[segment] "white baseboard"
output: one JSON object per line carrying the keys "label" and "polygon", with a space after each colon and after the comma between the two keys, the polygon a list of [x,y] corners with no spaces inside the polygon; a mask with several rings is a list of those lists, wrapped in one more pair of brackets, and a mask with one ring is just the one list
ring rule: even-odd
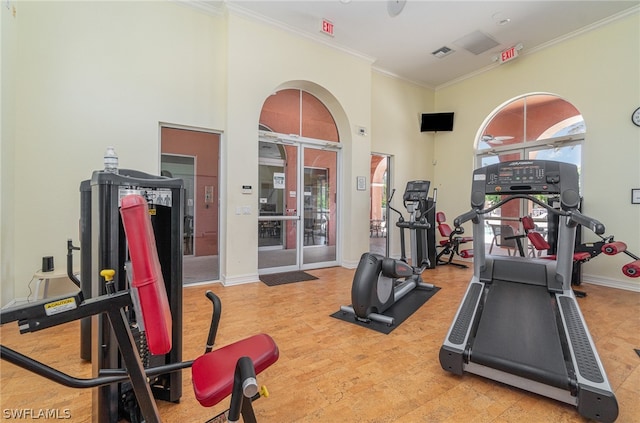
{"label": "white baseboard", "polygon": [[604,278],[595,275],[583,274],[582,279],[583,283],[587,283],[591,284],[596,285],[614,288],[636,292],[640,292],[640,283],[629,280],[623,280]]}
{"label": "white baseboard", "polygon": [[222,282],[219,280],[210,280],[208,281],[202,281],[185,284],[182,286],[185,288],[193,287],[197,286],[210,285],[219,284]]}
{"label": "white baseboard", "polygon": [[351,261],[343,260],[341,264],[342,267],[349,269],[353,269],[357,268],[359,261]]}
{"label": "white baseboard", "polygon": [[[25,304],[30,302],[28,298],[26,297],[18,297],[20,298],[15,298],[8,302],[8,303],[1,307],[2,310],[8,309],[13,307]],[[30,301],[34,303],[35,300]]]}
{"label": "white baseboard", "polygon": [[244,284],[248,283],[259,282],[260,280],[258,274],[247,274],[249,275],[244,275],[232,277],[228,277],[222,276],[221,282],[223,286],[231,286]]}

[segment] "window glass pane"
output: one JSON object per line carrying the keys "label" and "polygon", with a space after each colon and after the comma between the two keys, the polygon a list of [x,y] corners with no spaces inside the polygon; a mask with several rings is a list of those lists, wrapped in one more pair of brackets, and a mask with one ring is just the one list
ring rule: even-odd
{"label": "window glass pane", "polygon": [[478,149],[488,149],[522,143],[524,134],[525,98],[510,103],[497,113],[487,125],[478,144]]}
{"label": "window glass pane", "polygon": [[330,112],[320,100],[314,96],[306,92],[302,92],[302,136],[315,139],[319,139],[327,141],[339,142],[337,127]]}
{"label": "window glass pane", "polygon": [[262,108],[259,123],[270,129],[271,131],[283,134],[293,134],[300,135],[300,90],[286,89],[278,92],[268,97],[265,101]]}
{"label": "window glass pane", "polygon": [[581,133],[585,132],[584,122],[580,113],[573,105],[562,99],[555,96],[547,95],[535,95],[526,98],[526,141],[534,141],[572,134]]}

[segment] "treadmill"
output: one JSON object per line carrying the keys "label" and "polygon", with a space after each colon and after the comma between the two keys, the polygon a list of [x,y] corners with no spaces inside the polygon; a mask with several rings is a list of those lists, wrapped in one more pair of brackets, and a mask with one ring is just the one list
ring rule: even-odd
{"label": "treadmill", "polygon": [[[455,219],[453,224],[459,229],[464,222],[471,220],[473,227],[474,273],[439,353],[439,359],[443,369],[458,375],[469,372],[576,406],[579,414],[595,421],[612,422],[618,417],[618,405],[571,287],[574,242],[578,223],[600,235],[606,230],[601,223],[580,213],[578,209],[580,201],[577,167],[573,164],[540,160],[521,160],[493,164],[473,171],[471,210]],[[512,200],[529,200],[559,216],[557,260],[536,258],[485,255],[484,215]],[[538,194],[560,195],[561,209],[554,209],[534,196]],[[501,195],[498,204],[485,208],[485,195]]]}

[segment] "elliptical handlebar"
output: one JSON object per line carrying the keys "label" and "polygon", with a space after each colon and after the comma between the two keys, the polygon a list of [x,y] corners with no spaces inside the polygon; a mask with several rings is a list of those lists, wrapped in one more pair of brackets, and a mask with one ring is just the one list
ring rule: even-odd
{"label": "elliptical handlebar", "polygon": [[392,205],[391,207],[391,201],[397,189],[393,188],[391,194],[387,199],[386,201],[387,207],[391,210],[395,212],[399,215],[399,221],[397,222],[404,222],[404,218],[401,212],[393,207]]}

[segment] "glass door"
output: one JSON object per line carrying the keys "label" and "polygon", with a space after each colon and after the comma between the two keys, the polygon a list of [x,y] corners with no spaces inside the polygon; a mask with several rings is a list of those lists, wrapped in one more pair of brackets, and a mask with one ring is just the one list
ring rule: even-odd
{"label": "glass door", "polygon": [[258,226],[258,268],[261,273],[267,273],[274,270],[279,271],[295,270],[299,268],[298,251],[298,224],[300,217],[298,210],[298,172],[299,150],[297,146],[272,142],[259,141],[259,209]]}
{"label": "glass door", "polygon": [[301,234],[302,258],[302,269],[316,268],[336,264],[337,193],[337,151],[333,151],[305,146],[303,150],[304,162],[303,172],[304,190],[302,194],[303,218],[303,230]]}
{"label": "glass door", "polygon": [[258,269],[261,274],[332,266],[337,264],[338,180],[338,150],[319,143],[296,138],[292,140],[282,137],[262,137],[259,143],[259,197],[258,238]]}

